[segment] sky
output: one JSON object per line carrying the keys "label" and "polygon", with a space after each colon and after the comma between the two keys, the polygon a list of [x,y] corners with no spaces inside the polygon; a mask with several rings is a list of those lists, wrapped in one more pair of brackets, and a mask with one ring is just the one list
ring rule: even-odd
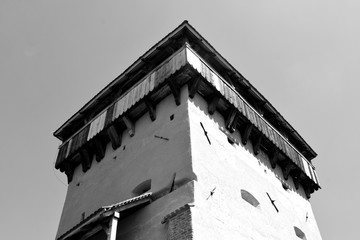
{"label": "sky", "polygon": [[151,47],[176,27],[184,20],[188,20],[212,46],[258,89],[316,151],[319,156],[313,160],[323,189],[313,193],[310,200],[323,240],[358,239],[358,221],[360,196],[357,177],[360,166],[358,156],[360,128],[359,100],[360,54],[360,0],[315,0],[289,1],[280,0],[188,1],[156,0],[152,1],[68,0],[57,1],[51,0],[0,0],[0,7],[0,163],[0,231],[3,239],[54,239],[57,229],[67,189],[65,175],[54,169],[54,163],[60,142],[51,134],[97,93]]}

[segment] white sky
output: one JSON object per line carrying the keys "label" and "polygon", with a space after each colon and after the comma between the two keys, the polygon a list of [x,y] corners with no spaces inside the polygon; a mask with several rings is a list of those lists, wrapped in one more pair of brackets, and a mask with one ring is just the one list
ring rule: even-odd
{"label": "white sky", "polygon": [[0,0],[0,103],[1,116],[0,129],[0,181],[0,230],[2,239],[54,239],[67,189],[57,178],[65,181],[64,175],[53,169],[59,141],[51,134],[84,104],[153,45],[186,19],[236,68],[271,102],[314,149],[319,155],[314,161],[323,189],[313,194],[311,200],[321,233],[324,240],[341,239],[358,239],[359,194],[357,173],[360,166],[358,155],[360,130],[359,125],[358,99],[360,68],[360,1],[309,0],[295,1],[266,0],[202,1],[120,1],[64,0],[60,1],[44,0]]}

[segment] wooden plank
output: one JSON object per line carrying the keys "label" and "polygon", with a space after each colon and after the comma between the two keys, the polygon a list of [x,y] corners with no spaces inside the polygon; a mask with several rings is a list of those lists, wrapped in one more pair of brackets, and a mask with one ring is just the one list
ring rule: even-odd
{"label": "wooden plank", "polygon": [[238,117],[237,111],[238,113],[237,109],[233,109],[227,118],[225,124],[226,128],[232,133],[235,132],[235,128],[237,123],[237,115]]}
{"label": "wooden plank", "polygon": [[209,105],[208,106],[208,113],[211,115],[213,115],[215,112],[220,99],[220,95],[216,94],[215,95],[212,99]]}
{"label": "wooden plank", "polygon": [[243,145],[246,145],[251,133],[253,126],[251,123],[248,123],[243,132],[243,134],[241,134],[242,142]]}
{"label": "wooden plank", "polygon": [[101,141],[97,139],[95,139],[93,140],[94,150],[95,148],[96,161],[99,162],[104,158],[105,153],[105,149]]}
{"label": "wooden plank", "polygon": [[121,133],[119,134],[116,129],[114,125],[110,125],[107,129],[107,133],[110,139],[112,146],[112,147],[114,150],[121,146],[122,139],[122,135]]}
{"label": "wooden plank", "polygon": [[192,98],[194,97],[200,85],[201,81],[202,78],[198,76],[198,77],[193,80],[191,85],[189,85],[189,97]]}
{"label": "wooden plank", "polygon": [[150,116],[151,120],[154,121],[156,120],[156,105],[154,104],[153,103],[149,98],[145,98],[144,101]]}
{"label": "wooden plank", "polygon": [[124,116],[123,115],[122,120],[126,126],[128,130],[130,137],[133,137],[135,134],[135,125],[128,117]]}
{"label": "wooden plank", "polygon": [[170,80],[169,79],[168,84],[173,95],[175,100],[176,105],[179,106],[181,104],[180,95],[180,88],[174,81]]}

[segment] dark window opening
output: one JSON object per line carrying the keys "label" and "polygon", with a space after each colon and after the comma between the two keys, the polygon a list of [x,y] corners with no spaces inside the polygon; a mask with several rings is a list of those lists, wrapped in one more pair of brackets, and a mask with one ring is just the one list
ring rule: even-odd
{"label": "dark window opening", "polygon": [[173,113],[170,117],[171,122],[174,118],[174,114]]}

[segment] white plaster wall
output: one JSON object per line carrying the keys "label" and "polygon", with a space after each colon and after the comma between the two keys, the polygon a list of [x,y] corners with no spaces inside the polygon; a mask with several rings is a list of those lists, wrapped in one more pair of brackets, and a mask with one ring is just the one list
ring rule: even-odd
{"label": "white plaster wall", "polygon": [[[81,165],[76,168],[73,179],[69,186],[58,230],[57,237],[61,235],[68,230],[80,222],[82,213],[85,212],[85,218],[102,206],[110,205],[130,198],[134,196],[132,192],[135,187],[142,182],[148,179],[152,179],[152,185],[150,191],[154,193],[168,187],[172,180],[173,174],[176,171],[176,181],[180,181],[183,179],[195,179],[192,172],[191,159],[190,142],[189,138],[188,103],[187,99],[188,95],[187,87],[183,87],[181,98],[182,102],[180,106],[176,106],[173,95],[169,95],[156,106],[157,112],[157,118],[153,123],[147,113],[135,122],[135,136],[130,137],[125,130],[123,134],[122,145],[114,151],[111,147],[110,143],[107,145],[105,157],[99,163],[93,160],[91,168],[85,173],[82,172]],[[170,138],[168,142],[154,137],[154,135]],[[174,114],[174,119],[170,122],[170,115]]]}
{"label": "white plaster wall", "polygon": [[[231,145],[227,140],[227,136],[219,128],[224,129],[224,119],[217,111],[212,117],[207,114],[207,103],[197,94],[194,99],[189,101],[189,113],[191,136],[191,144],[194,173],[198,176],[195,185],[195,206],[192,210],[193,214],[194,239],[252,239],[256,240],[283,239],[300,239],[295,235],[294,226],[300,228],[306,235],[307,239],[320,240],[321,238],[309,201],[305,198],[303,189],[295,190],[291,177],[287,182],[290,186],[291,190],[285,190],[282,186],[280,179],[284,180],[281,171],[278,166],[273,170],[270,165],[267,155],[262,152],[255,157],[252,151],[251,141],[245,146],[241,145],[241,139],[238,132],[233,133],[232,136],[239,141],[239,145]],[[254,207],[242,199],[240,189],[248,190],[260,203],[260,207]],[[204,125],[210,139],[211,146],[208,142],[201,127],[200,122]],[[280,212],[276,212],[266,193],[270,194]],[[213,195],[209,196],[213,188],[216,188]]]}

